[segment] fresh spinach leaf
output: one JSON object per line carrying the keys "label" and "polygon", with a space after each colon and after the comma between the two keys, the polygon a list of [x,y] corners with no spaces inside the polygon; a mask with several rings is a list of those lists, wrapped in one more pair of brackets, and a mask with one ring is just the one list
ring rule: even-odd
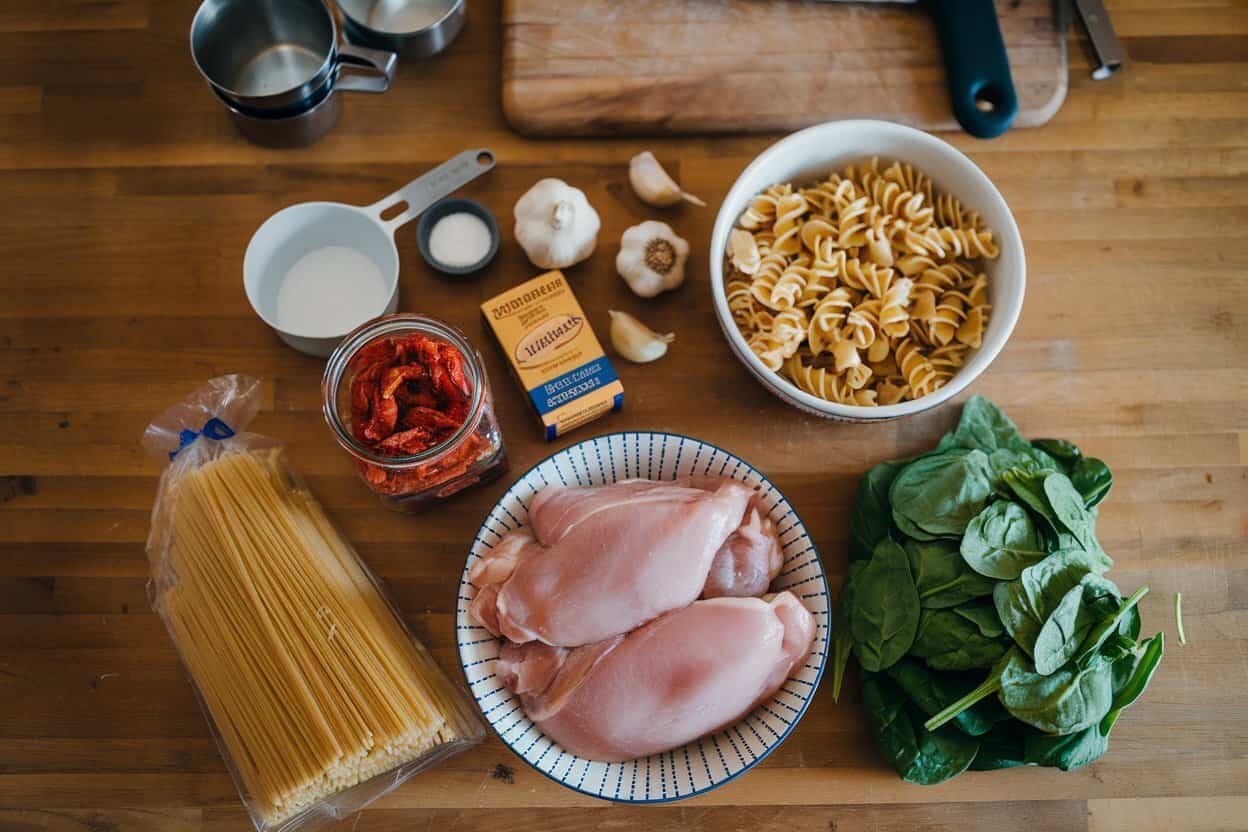
{"label": "fresh spinach leaf", "polygon": [[953,608],[953,612],[976,625],[981,635],[990,638],[999,638],[1005,634],[1004,626],[997,615],[995,607],[990,598],[971,601]]}
{"label": "fresh spinach leaf", "polygon": [[967,670],[990,667],[1006,653],[1008,645],[1000,639],[986,637],[981,634],[977,625],[951,610],[922,610],[917,636],[910,654],[922,659],[932,668],[938,670]]}
{"label": "fresh spinach leaf", "polygon": [[917,526],[904,515],[898,513],[894,513],[893,518],[893,522],[903,537],[921,541],[932,541],[952,537],[952,535],[939,535],[930,533],[923,529]]}
{"label": "fresh spinach leaf", "polygon": [[1112,567],[1113,561],[1093,536],[1086,546],[1074,536],[1064,531],[1055,534],[1051,547],[1051,551],[1076,550],[1082,550],[1085,554],[1085,559],[1094,573],[1102,574]]}
{"label": "fresh spinach leaf", "polygon": [[942,608],[953,607],[972,599],[992,594],[995,582],[979,574],[970,568],[960,554],[956,541],[942,540],[926,542],[907,540],[904,546],[909,561],[911,572],[919,597],[921,606],[927,608]]}
{"label": "fresh spinach leaf", "polygon": [[1011,719],[995,725],[992,730],[980,737],[980,750],[968,770],[987,771],[1016,767],[1030,764],[1026,757],[1025,746],[1026,738],[1034,733],[1016,720]]}
{"label": "fresh spinach leaf", "polygon": [[921,785],[933,785],[952,778],[968,768],[979,750],[980,743],[950,725],[932,732],[922,728],[922,713],[911,703],[901,689],[884,676],[873,674],[864,678],[862,685],[863,703],[869,717],[874,744],[904,780]]}
{"label": "fresh spinach leaf", "polygon": [[877,545],[871,557],[854,577],[849,616],[850,631],[854,642],[854,654],[864,669],[875,673],[885,669],[909,652],[917,632],[920,608],[918,594],[914,585],[905,551],[899,544],[891,540],[884,540]]}
{"label": "fresh spinach leaf", "polygon": [[991,504],[970,522],[960,545],[961,556],[976,573],[999,580],[1012,580],[1018,577],[1023,569],[1045,558],[1047,553],[1043,540],[1027,512],[1015,502],[999,501]]}
{"label": "fresh spinach leaf", "polygon": [[[904,658],[885,672],[926,716],[934,715],[975,687],[977,680],[964,674],[934,672],[923,664],[909,658]],[[988,698],[981,701],[956,716],[955,723],[960,730],[971,736],[977,736],[987,733],[996,723],[1011,717],[995,699]]]}
{"label": "fresh spinach leaf", "polygon": [[1100,647],[1107,637],[1117,629],[1122,616],[1127,614],[1129,607],[1124,607],[1118,588],[1110,581],[1093,571],[1083,576],[1078,585],[1068,592],[1049,615],[1036,638],[1033,655],[1037,672],[1043,675],[1050,674],[1072,659],[1078,660]]}
{"label": "fresh spinach leaf", "polygon": [[910,536],[909,528],[919,529],[931,536],[960,537],[973,517],[982,511],[992,493],[992,475],[987,456],[982,451],[959,448],[919,459],[906,466],[897,476],[890,487],[889,498],[894,520],[902,531]]}
{"label": "fresh spinach leaf", "polygon": [[1004,449],[1025,453],[1031,449],[1031,444],[1022,436],[1017,427],[993,402],[981,396],[972,396],[965,403],[957,426],[951,435],[951,443],[957,447],[976,449],[986,452]]}
{"label": "fresh spinach leaf", "polygon": [[1113,697],[1110,709],[1100,723],[1098,732],[1107,737],[1120,714],[1141,696],[1149,684],[1162,658],[1164,651],[1164,633],[1159,632],[1130,655],[1112,664],[1112,681]]}
{"label": "fresh spinach leaf", "polygon": [[876,545],[889,536],[891,524],[891,512],[888,501],[889,488],[896,476],[908,463],[904,461],[883,462],[870,470],[862,477],[851,517],[849,533],[850,539],[849,553],[851,560],[864,560],[869,559]]}
{"label": "fresh spinach leaf", "polygon": [[1044,492],[1044,481],[1049,472],[1041,471],[1030,471],[1023,468],[1015,468],[1004,472],[1001,476],[1001,481],[1016,500],[1045,522],[1049,530],[1056,536],[1060,526],[1056,515],[1050,506]]}
{"label": "fresh spinach leaf", "polygon": [[1029,655],[1033,655],[1036,641],[1046,621],[1068,593],[1078,585],[1086,575],[1091,574],[1086,554],[1080,550],[1067,550],[1052,554],[1036,564],[1027,568],[1013,581],[997,584],[993,592],[994,605],[1000,621],[1017,644]]}
{"label": "fresh spinach leaf", "polygon": [[1051,509],[1060,524],[1078,540],[1086,550],[1094,544],[1094,534],[1095,518],[1084,505],[1083,496],[1075,487],[1069,478],[1060,473],[1052,472],[1047,475],[1043,482],[1044,493]]}
{"label": "fresh spinach leaf", "polygon": [[1074,733],[1099,724],[1110,710],[1113,698],[1111,664],[1097,657],[1084,666],[1071,662],[1049,675],[1037,674],[1030,661],[1019,654],[1015,654],[1002,672],[999,695],[1002,703],[1013,716],[1045,733],[1062,735]]}
{"label": "fresh spinach leaf", "polygon": [[1041,766],[1055,767],[1065,771],[1075,770],[1096,761],[1108,748],[1108,737],[1101,734],[1096,725],[1071,734],[1055,736],[1044,734],[1029,734],[1025,739],[1025,757],[1027,762]]}
{"label": "fresh spinach leaf", "polygon": [[[1138,602],[1149,590],[1147,585],[1140,588],[1129,598],[1122,602],[1115,586],[1105,579],[1090,575],[1085,581],[1085,585],[1095,586],[1091,579],[1096,577],[1098,581],[1112,589],[1112,594],[1106,592],[1099,603],[1091,598],[1086,606],[1089,616],[1095,618],[1095,622],[1084,636],[1077,652],[1072,657],[1078,660],[1097,650],[1114,634],[1123,634],[1124,627],[1129,632],[1133,626],[1138,629],[1138,612],[1132,621],[1131,615],[1137,608]],[[1112,605],[1111,610],[1106,615],[1106,605]]]}
{"label": "fresh spinach leaf", "polygon": [[1078,649],[1090,623],[1083,614],[1084,606],[1084,587],[1081,582],[1067,592],[1048,616],[1037,635],[1032,652],[1036,672],[1042,675],[1049,675],[1067,663]]}
{"label": "fresh spinach leaf", "polygon": [[1090,509],[1102,501],[1108,494],[1112,486],[1113,480],[1111,471],[1103,461],[1094,457],[1083,457],[1074,463],[1070,472],[1070,478],[1074,486],[1083,497],[1085,506]]}
{"label": "fresh spinach leaf", "polygon": [[1063,439],[1036,439],[1031,442],[1032,446],[1046,453],[1051,457],[1069,468],[1082,457],[1081,451],[1075,444]]}
{"label": "fresh spinach leaf", "polygon": [[1059,464],[1045,453],[1035,448],[1031,448],[1026,452],[1009,449],[999,449],[988,453],[990,467],[993,473],[994,489],[998,495],[1008,498],[1010,494],[1008,487],[1001,480],[1005,473],[1012,470],[1035,474],[1061,470]]}

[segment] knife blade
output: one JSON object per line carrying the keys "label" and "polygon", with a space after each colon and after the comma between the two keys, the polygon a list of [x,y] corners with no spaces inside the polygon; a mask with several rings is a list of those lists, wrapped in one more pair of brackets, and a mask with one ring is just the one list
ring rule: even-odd
{"label": "knife blade", "polygon": [[1099,0],[1075,0],[1075,7],[1088,36],[1092,51],[1097,63],[1091,75],[1094,80],[1104,80],[1118,71],[1124,63],[1124,52],[1115,32],[1104,4]]}
{"label": "knife blade", "polygon": [[816,0],[822,2],[916,3],[924,8],[935,23],[941,46],[952,110],[959,123],[967,133],[980,138],[992,138],[1006,132],[1017,114],[1018,104],[1004,41],[997,18],[994,0]]}

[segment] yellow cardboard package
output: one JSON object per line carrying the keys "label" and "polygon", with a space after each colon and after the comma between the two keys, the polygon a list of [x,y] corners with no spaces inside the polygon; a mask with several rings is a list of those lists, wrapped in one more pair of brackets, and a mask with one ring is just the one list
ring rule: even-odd
{"label": "yellow cardboard package", "polygon": [[623,406],[623,387],[566,280],[560,272],[553,270],[482,303],[482,312],[508,359],[512,369],[545,427],[546,439],[551,440]]}

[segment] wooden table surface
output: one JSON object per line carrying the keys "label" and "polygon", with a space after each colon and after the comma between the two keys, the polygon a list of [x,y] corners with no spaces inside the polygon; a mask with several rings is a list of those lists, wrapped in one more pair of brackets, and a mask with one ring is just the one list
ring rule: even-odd
{"label": "wooden table surface", "polygon": [[[503,219],[504,250],[480,279],[441,280],[420,263],[412,229],[401,231],[402,309],[435,313],[463,327],[485,352],[515,473],[565,444],[609,429],[681,430],[726,447],[761,467],[802,511],[836,586],[846,566],[846,519],[857,477],[874,462],[924,449],[957,418],[955,405],[901,423],[840,425],[803,416],[765,393],[733,359],[713,320],[706,274],[713,209],[645,210],[626,186],[626,160],[647,146],[714,207],[746,163],[774,137],[531,142],[511,133],[500,115],[498,2],[472,2],[468,30],[443,58],[406,66],[387,96],[349,96],[342,125],[321,144],[298,151],[269,151],[242,142],[195,74],[185,46],[193,0],[8,0],[0,6],[0,658],[0,830],[245,830],[249,825],[162,627],[145,600],[145,538],[159,464],[142,456],[138,439],[149,418],[213,375],[238,371],[264,378],[264,409],[254,428],[288,442],[293,460],[442,662],[458,676],[453,637],[453,594],[470,539],[506,479],[418,518],[385,512],[356,477],[319,416],[321,362],[289,351],[252,315],[241,288],[241,256],[252,230],[275,209],[305,199],[370,203],[464,146],[492,147],[499,168],[464,190]],[[495,739],[406,784],[341,829],[899,830],[941,826],[997,830],[1248,829],[1248,232],[1248,5],[1240,0],[1120,0],[1109,5],[1131,60],[1119,77],[1095,83],[1076,44],[1068,100],[1050,125],[984,142],[949,134],[998,184],[1019,220],[1027,246],[1030,290],[1012,341],[972,390],[997,400],[1028,434],[1068,437],[1112,465],[1117,480],[1099,524],[1121,586],[1152,585],[1142,606],[1146,631],[1167,630],[1167,655],[1151,688],[1118,726],[1104,760],[1075,774],[1033,769],[966,775],[937,788],[905,785],[874,756],[855,697],[835,705],[826,686],[787,743],[754,772],[708,795],[666,807],[617,807],[566,791],[527,767]],[[477,317],[478,301],[533,274],[510,235],[511,204],[538,177],[560,176],[585,189],[603,217],[601,252],[569,275],[602,336],[608,308],[628,309],[678,336],[670,356],[653,366],[619,366],[627,392],[626,411],[547,446]],[[686,287],[653,302],[632,298],[612,271],[615,241],[627,225],[655,215],[670,221],[695,247]],[[1188,646],[1177,645],[1172,610],[1174,592],[1183,591]]]}

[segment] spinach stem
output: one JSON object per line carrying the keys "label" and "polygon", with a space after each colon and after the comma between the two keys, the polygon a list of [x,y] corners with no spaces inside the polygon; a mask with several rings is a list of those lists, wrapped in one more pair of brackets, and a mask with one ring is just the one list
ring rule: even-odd
{"label": "spinach stem", "polygon": [[947,706],[928,720],[924,726],[928,731],[932,731],[948,722],[983,699],[1000,690],[1002,673],[996,669],[988,679],[959,699]]}
{"label": "spinach stem", "polygon": [[843,684],[845,671],[847,667],[852,645],[850,639],[838,631],[833,639],[833,647],[831,659],[833,666],[832,695],[833,701],[838,703]]}
{"label": "spinach stem", "polygon": [[1182,613],[1182,596],[1181,592],[1176,592],[1175,597],[1175,614],[1178,638],[1181,645],[1186,645],[1186,641],[1183,624]]}

